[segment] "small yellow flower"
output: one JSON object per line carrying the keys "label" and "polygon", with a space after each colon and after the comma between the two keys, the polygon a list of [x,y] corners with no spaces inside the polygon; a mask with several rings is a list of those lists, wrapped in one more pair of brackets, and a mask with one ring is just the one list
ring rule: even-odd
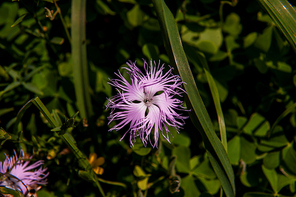
{"label": "small yellow flower", "polygon": [[101,166],[100,168],[100,165],[103,165],[105,161],[104,157],[101,157],[97,158],[97,154],[95,153],[90,153],[88,161],[90,164],[95,173],[101,175],[103,174],[104,170]]}

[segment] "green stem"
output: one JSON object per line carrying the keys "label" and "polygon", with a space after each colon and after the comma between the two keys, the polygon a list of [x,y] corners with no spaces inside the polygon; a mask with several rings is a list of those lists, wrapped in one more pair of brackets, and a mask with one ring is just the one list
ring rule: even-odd
{"label": "green stem", "polygon": [[[103,190],[99,183],[95,173],[94,172],[87,159],[83,154],[78,148],[74,139],[68,131],[66,130],[70,128],[66,128],[65,130],[62,130],[57,133],[68,146],[71,149],[78,161],[80,166],[84,169],[96,184],[100,191],[103,197],[105,197],[104,191]],[[61,124],[60,126],[54,119],[46,107],[38,97],[35,97],[37,98],[31,100],[23,107],[24,109],[28,108],[30,103],[32,102],[40,111],[49,122],[53,128],[61,128]],[[22,115],[24,113],[23,108],[20,112],[21,112]]]}
{"label": "green stem", "polygon": [[112,185],[120,186],[126,188],[128,187],[124,184],[125,183],[111,181],[105,180],[101,178],[98,178],[97,176],[98,181]]}
{"label": "green stem", "polygon": [[54,3],[58,12],[62,23],[66,33],[68,39],[70,43],[71,45],[72,43],[71,38],[69,32],[65,21],[62,15],[61,10],[58,5],[57,6],[56,0],[54,0]]}
{"label": "green stem", "polygon": [[96,185],[99,189],[103,197],[105,197],[104,191],[103,190],[94,172],[87,159],[77,147],[74,143],[72,139],[72,137],[67,131],[65,134],[61,135],[60,136],[65,143],[72,149],[72,151],[78,160],[80,165],[90,174],[94,181]]}
{"label": "green stem", "polygon": [[72,0],[72,4],[71,27],[72,45],[73,74],[75,90],[78,108],[83,119],[84,118],[90,118],[93,114],[93,112],[89,88],[88,69],[87,63],[86,42],[85,30],[86,14],[86,0]]}

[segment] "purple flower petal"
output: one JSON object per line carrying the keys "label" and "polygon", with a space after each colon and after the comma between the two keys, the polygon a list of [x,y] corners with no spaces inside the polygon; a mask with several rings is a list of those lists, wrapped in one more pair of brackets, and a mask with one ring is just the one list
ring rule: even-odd
{"label": "purple flower petal", "polygon": [[[15,151],[14,152],[14,156],[10,157],[9,158],[6,154],[6,159],[2,162],[0,162],[0,171],[2,178],[1,180],[0,178],[0,186],[3,186],[11,189],[18,190],[24,195],[28,192],[28,187],[34,185],[46,184],[47,183],[46,178],[49,174],[50,173],[45,173],[47,169],[46,168],[42,168],[41,165],[43,165],[43,161],[38,161],[32,164],[28,164],[31,162],[29,161],[23,161],[24,155],[23,149],[22,151],[21,149],[19,159]],[[31,159],[32,157],[28,158]]]}
{"label": "purple flower petal", "polygon": [[182,86],[183,83],[178,75],[174,75],[172,72],[173,68],[170,67],[168,71],[164,73],[164,65],[151,60],[150,65],[144,60],[144,73],[137,67],[135,62],[128,61],[125,68],[130,77],[130,82],[124,78],[120,72],[114,74],[119,78],[110,80],[109,84],[115,87],[118,92],[115,96],[111,97],[106,107],[112,109],[109,118],[109,124],[113,121],[118,121],[118,123],[108,131],[116,130],[117,131],[129,125],[129,129],[125,133],[121,139],[123,139],[128,132],[130,135],[130,144],[133,145],[133,141],[138,135],[146,147],[148,141],[154,147],[158,147],[159,131],[169,141],[169,132],[167,125],[180,129],[184,125],[185,121],[183,121],[189,117],[180,114],[181,111],[188,111],[182,105],[184,103],[174,96],[181,97],[183,93],[186,93]]}

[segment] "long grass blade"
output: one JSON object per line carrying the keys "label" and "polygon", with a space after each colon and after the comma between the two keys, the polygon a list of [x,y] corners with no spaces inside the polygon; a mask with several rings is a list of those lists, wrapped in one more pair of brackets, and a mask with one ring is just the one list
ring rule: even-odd
{"label": "long grass blade", "polygon": [[209,67],[205,58],[203,54],[199,53],[198,52],[198,56],[197,56],[204,69],[209,85],[210,89],[213,99],[217,114],[219,127],[220,133],[220,138],[222,143],[227,153],[227,138],[225,122],[224,117],[222,110],[222,108],[220,102],[220,98],[218,90],[214,79],[212,75],[211,74]]}
{"label": "long grass blade", "polygon": [[178,70],[179,74],[184,82],[186,83],[185,88],[187,92],[189,101],[189,106],[191,103],[194,113],[191,117],[196,117],[197,121],[193,120],[196,124],[203,137],[206,147],[208,151],[211,155],[210,160],[217,175],[221,182],[223,188],[227,196],[231,197],[235,196],[235,190],[234,175],[229,159],[225,150],[214,131],[213,125],[202,100],[197,88],[190,68],[188,62],[187,58],[183,49],[177,26],[174,18],[172,14],[166,5],[163,0],[153,0],[154,7],[156,11],[163,34],[164,42],[167,51],[170,58],[171,64]]}
{"label": "long grass blade", "polygon": [[270,0],[258,0],[259,3],[263,6],[275,23],[285,36],[293,48],[296,53],[296,12],[293,6],[286,0],[276,0],[278,1]]}

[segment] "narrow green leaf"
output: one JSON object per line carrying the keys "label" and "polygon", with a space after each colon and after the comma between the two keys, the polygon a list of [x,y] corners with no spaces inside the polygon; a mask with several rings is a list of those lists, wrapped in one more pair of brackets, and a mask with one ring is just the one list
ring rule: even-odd
{"label": "narrow green leaf", "polygon": [[185,54],[182,46],[177,26],[174,18],[172,14],[166,5],[163,0],[152,0],[160,23],[164,38],[164,43],[167,51],[170,58],[171,63],[178,71],[182,79],[186,83],[184,86],[187,92],[189,101],[188,105],[189,107],[191,102],[195,114],[189,114],[193,120],[195,115],[196,120],[192,121],[197,125],[195,125],[201,133],[206,147],[211,156],[210,160],[226,194],[229,197],[235,196],[235,190],[234,175],[229,159],[223,146],[216,135],[210,118],[204,105],[200,95],[197,88]]}
{"label": "narrow green leaf", "polygon": [[[91,167],[87,159],[83,154],[78,148],[76,145],[76,141],[70,133],[70,132],[73,128],[71,127],[66,130],[63,134],[59,135],[62,139],[72,150],[78,161],[80,166],[89,173],[89,176],[93,177],[93,179],[95,183],[99,189],[103,197],[104,196],[105,196],[104,192],[99,183],[97,177]],[[33,103],[40,111],[49,122],[53,128],[55,128],[59,127],[58,123],[57,123],[48,110],[42,102],[37,96],[36,98],[31,100],[27,103],[25,108],[29,107],[28,104]],[[75,117],[78,113],[78,112],[72,116]]]}
{"label": "narrow green leaf", "polygon": [[19,81],[15,81],[13,82],[7,86],[6,87],[3,91],[0,91],[0,98],[1,98],[3,94],[17,87],[21,84]]}
{"label": "narrow green leaf", "polygon": [[13,130],[16,132],[17,132],[18,124],[20,123],[21,119],[23,116],[26,110],[31,106],[33,99],[32,99],[28,101],[19,111],[17,115],[17,118],[14,124],[14,126]]}
{"label": "narrow green leaf", "polygon": [[5,196],[13,196],[24,197],[19,190],[15,190],[4,187],[0,187],[0,193],[2,197],[2,195]]}
{"label": "narrow green leaf", "polygon": [[31,72],[24,76],[23,81],[26,81],[36,74],[38,73],[45,68],[49,66],[45,64],[45,65],[38,67],[37,67],[31,71]]}
{"label": "narrow green leaf", "polygon": [[57,112],[57,110],[52,110],[53,117],[58,125],[61,126],[62,125],[62,121],[59,116]]}
{"label": "narrow green leaf", "polygon": [[296,106],[296,101],[295,103],[288,107],[276,120],[272,126],[269,132],[268,133],[269,136],[271,136],[275,128],[280,121],[290,113],[293,112]]}
{"label": "narrow green leaf", "polygon": [[37,98],[33,99],[30,101],[28,102],[32,102],[40,111],[49,122],[53,128],[55,128],[59,126],[57,122],[54,119],[48,110],[39,98],[40,97],[35,97]]}
{"label": "narrow green leaf", "polygon": [[10,108],[8,108],[0,109],[0,116],[1,116],[14,110],[14,108],[12,107]]}
{"label": "narrow green leaf", "polygon": [[28,90],[38,95],[43,95],[43,92],[37,88],[34,84],[30,83],[28,83],[22,82],[23,87]]}
{"label": "narrow green leaf", "polygon": [[296,53],[296,12],[293,6],[286,0],[275,1],[271,0],[258,0],[258,1],[266,10],[277,26],[282,32],[290,43]]}
{"label": "narrow green leaf", "polygon": [[198,56],[197,56],[201,63],[204,69],[205,74],[206,74],[210,89],[213,99],[217,114],[219,127],[220,133],[221,141],[227,153],[227,138],[225,122],[224,117],[221,106],[219,93],[217,88],[216,83],[211,73],[206,60],[203,54],[199,53],[198,52]]}
{"label": "narrow green leaf", "polygon": [[59,37],[55,37],[51,39],[50,42],[54,44],[61,45],[64,43],[64,38]]}
{"label": "narrow green leaf", "polygon": [[22,15],[10,26],[13,27],[17,25],[22,22],[25,17],[27,14],[28,13],[26,13]]}

